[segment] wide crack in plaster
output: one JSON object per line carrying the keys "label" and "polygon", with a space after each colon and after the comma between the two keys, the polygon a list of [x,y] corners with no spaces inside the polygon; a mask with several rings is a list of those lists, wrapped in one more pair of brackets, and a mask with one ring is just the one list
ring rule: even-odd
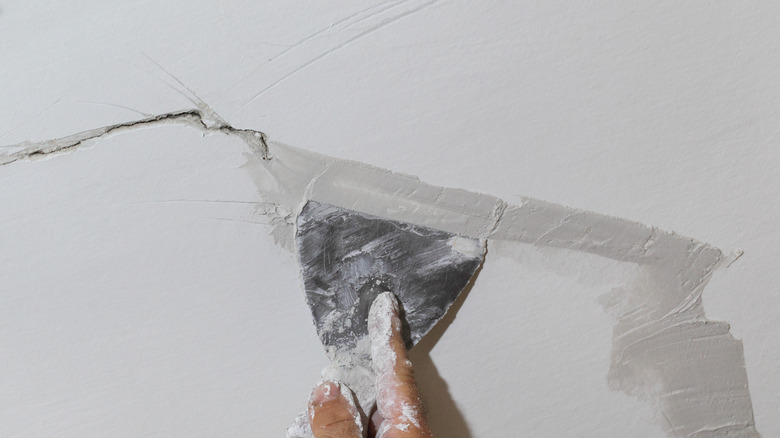
{"label": "wide crack in plaster", "polygon": [[696,240],[633,222],[527,198],[516,206],[489,195],[429,185],[416,178],[359,163],[321,155],[266,140],[263,132],[233,128],[207,108],[162,114],[137,121],[108,126],[49,141],[9,146],[10,153],[0,154],[0,166],[21,160],[45,157],[95,144],[99,139],[131,130],[166,124],[185,124],[203,132],[240,137],[248,146],[244,168],[254,180],[263,201],[256,209],[269,220],[275,242],[292,252],[295,217],[308,199],[474,238],[515,241],[536,246],[583,252],[639,265],[642,275],[632,284],[601,297],[601,303],[615,318],[611,365],[608,375],[609,386],[655,404],[669,437],[760,437],[755,427],[741,342],[730,336],[728,323],[706,320],[700,297],[714,270],[733,261],[716,248]]}

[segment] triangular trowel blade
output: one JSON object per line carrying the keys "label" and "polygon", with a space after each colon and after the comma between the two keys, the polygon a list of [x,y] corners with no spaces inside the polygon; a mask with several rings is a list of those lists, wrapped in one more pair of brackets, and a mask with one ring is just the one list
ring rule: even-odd
{"label": "triangular trowel blade", "polygon": [[306,296],[318,334],[324,346],[350,349],[367,334],[367,317],[370,306],[376,296],[385,291],[392,291],[401,301],[409,331],[409,347],[420,340],[442,317],[481,265],[485,252],[484,242],[442,231],[393,220],[386,219],[335,206],[309,200],[297,218],[296,243]]}

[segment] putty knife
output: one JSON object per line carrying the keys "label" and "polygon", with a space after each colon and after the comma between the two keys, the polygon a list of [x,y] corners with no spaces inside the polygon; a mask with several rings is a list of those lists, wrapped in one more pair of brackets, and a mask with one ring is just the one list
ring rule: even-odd
{"label": "putty knife", "polygon": [[[400,302],[404,316],[407,347],[413,346],[439,321],[479,269],[485,254],[484,241],[460,236],[448,232],[379,217],[320,202],[309,200],[299,214],[297,220],[296,245],[306,297],[318,335],[333,365],[323,373],[325,377],[339,379],[355,391],[364,414],[368,415],[375,402],[367,325],[368,312],[375,297],[385,291],[393,292]],[[288,431],[288,438],[300,438],[311,436],[306,415],[298,418]]]}

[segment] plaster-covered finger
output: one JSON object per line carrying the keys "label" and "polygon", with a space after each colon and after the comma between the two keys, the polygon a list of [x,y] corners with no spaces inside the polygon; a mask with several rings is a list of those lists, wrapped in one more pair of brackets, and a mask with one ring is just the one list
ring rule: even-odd
{"label": "plaster-covered finger", "polygon": [[371,340],[371,350],[374,369],[376,376],[377,402],[377,410],[382,419],[377,436],[382,438],[419,437],[432,437],[424,417],[422,404],[414,377],[412,365],[408,358],[405,344],[402,335],[398,301],[392,293],[386,292],[378,296],[374,302],[369,313],[369,333]]}
{"label": "plaster-covered finger", "polygon": [[315,438],[362,438],[364,427],[352,393],[346,386],[336,381],[325,381],[315,388],[312,393],[309,402],[309,416],[312,432]]}

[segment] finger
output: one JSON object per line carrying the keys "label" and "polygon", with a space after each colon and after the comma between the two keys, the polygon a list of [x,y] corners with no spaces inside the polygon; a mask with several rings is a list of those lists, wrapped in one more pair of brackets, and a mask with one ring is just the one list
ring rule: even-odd
{"label": "finger", "polygon": [[381,415],[378,410],[375,410],[371,416],[368,422],[368,437],[373,437],[375,438],[379,436],[378,432],[382,423],[384,419]]}
{"label": "finger", "polygon": [[369,332],[373,365],[376,376],[377,400],[377,410],[383,419],[377,436],[384,438],[432,437],[423,413],[423,408],[413,373],[412,363],[408,359],[406,347],[402,336],[398,302],[392,293],[386,292],[376,298],[369,313]]}
{"label": "finger", "polygon": [[361,438],[363,434],[363,428],[360,415],[354,401],[354,396],[350,390],[339,382],[333,381],[325,381],[313,390],[309,403],[309,416],[311,428],[315,438]]}

